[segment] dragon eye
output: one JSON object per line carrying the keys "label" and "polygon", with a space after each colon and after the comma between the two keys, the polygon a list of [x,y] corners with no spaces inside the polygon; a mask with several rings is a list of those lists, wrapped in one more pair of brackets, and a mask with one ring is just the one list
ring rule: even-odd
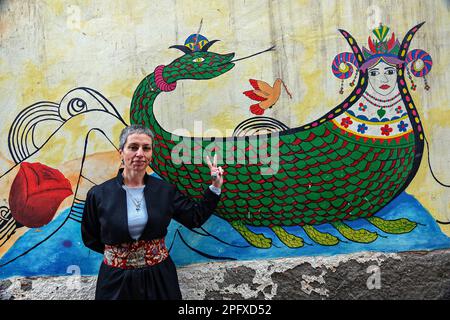
{"label": "dragon eye", "polygon": [[198,63],[203,62],[205,59],[201,57],[199,57],[194,59],[193,58],[193,62]]}

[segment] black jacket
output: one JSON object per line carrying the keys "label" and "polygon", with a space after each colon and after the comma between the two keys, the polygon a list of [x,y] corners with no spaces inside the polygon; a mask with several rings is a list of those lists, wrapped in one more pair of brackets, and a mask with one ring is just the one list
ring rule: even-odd
{"label": "black jacket", "polygon": [[[148,221],[139,240],[149,240],[166,237],[167,229],[172,218],[189,228],[199,227],[211,216],[221,198],[206,187],[203,199],[197,202],[190,199],[170,183],[146,174],[144,180],[144,195],[147,207]],[[115,245],[134,241],[129,234],[128,227],[126,193],[122,187],[123,183],[122,168],[116,177],[92,188],[88,191],[82,219],[81,231],[84,244],[89,248],[100,253],[104,253],[104,244]]]}

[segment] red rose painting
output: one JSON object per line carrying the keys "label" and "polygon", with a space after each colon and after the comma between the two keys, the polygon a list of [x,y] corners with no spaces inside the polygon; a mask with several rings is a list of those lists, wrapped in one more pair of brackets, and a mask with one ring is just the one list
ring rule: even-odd
{"label": "red rose painting", "polygon": [[20,169],[12,184],[9,196],[9,203],[11,212],[15,220],[19,223],[30,228],[35,228],[43,226],[49,223],[53,218],[58,208],[62,201],[73,193],[69,180],[58,170],[39,163],[30,163],[24,162],[20,164]]}

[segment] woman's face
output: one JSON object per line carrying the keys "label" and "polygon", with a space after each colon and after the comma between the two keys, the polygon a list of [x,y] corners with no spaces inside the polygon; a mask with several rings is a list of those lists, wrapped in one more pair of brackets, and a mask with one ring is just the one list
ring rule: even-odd
{"label": "woman's face", "polygon": [[135,133],[128,136],[125,144],[122,150],[119,150],[124,163],[125,170],[141,171],[145,171],[146,167],[150,162],[152,158],[152,139],[148,135],[144,134],[139,134]]}
{"label": "woman's face", "polygon": [[373,90],[379,94],[385,96],[389,94],[396,88],[397,84],[396,79],[397,81],[396,67],[388,64],[382,61],[379,62],[379,63],[372,67],[368,69],[369,83]]}

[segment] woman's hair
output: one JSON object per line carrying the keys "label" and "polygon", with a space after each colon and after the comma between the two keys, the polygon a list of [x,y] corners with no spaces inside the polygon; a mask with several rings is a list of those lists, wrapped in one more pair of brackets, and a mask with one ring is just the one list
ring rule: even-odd
{"label": "woman's hair", "polygon": [[123,150],[123,149],[128,137],[132,134],[145,134],[151,138],[152,144],[153,146],[154,136],[154,135],[152,131],[148,128],[144,126],[140,125],[133,124],[126,127],[121,131],[119,141],[119,150]]}
{"label": "woman's hair", "polygon": [[366,70],[371,68],[379,63],[379,62],[384,61],[385,63],[396,67],[401,65],[406,62],[394,57],[386,55],[381,55],[377,57],[367,60],[360,68],[361,71],[365,72]]}

